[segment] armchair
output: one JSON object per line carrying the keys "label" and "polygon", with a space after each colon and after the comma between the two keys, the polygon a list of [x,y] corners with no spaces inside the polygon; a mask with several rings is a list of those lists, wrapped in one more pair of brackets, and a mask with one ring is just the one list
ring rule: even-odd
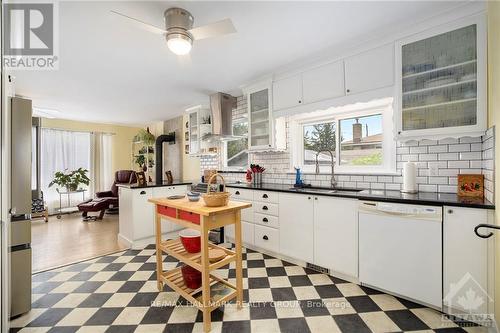
{"label": "armchair", "polygon": [[117,208],[119,200],[118,199],[118,185],[123,184],[125,185],[137,183],[137,179],[135,171],[131,170],[120,170],[115,172],[115,179],[113,184],[110,190],[106,191],[96,192],[96,197],[100,199],[107,198],[110,205],[110,207]]}

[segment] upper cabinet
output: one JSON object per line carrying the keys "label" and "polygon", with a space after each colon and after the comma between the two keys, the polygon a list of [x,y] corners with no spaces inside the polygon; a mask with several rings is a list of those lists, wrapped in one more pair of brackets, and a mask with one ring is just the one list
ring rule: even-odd
{"label": "upper cabinet", "polygon": [[399,42],[397,47],[398,57],[397,65],[398,75],[398,131],[399,137],[426,137],[437,138],[445,136],[464,135],[480,135],[486,128],[486,39],[484,21],[479,18],[473,18],[417,35]]}
{"label": "upper cabinet", "polygon": [[394,85],[394,45],[391,43],[353,56],[345,59],[345,90],[346,94],[353,94]]}
{"label": "upper cabinet", "polygon": [[394,85],[394,44],[389,44],[340,60],[307,70],[301,73],[282,79],[273,82],[273,110],[281,110],[349,95],[359,93]]}
{"label": "upper cabinet", "polygon": [[309,70],[302,74],[302,95],[304,103],[310,103],[332,98],[339,97],[344,95],[344,65],[342,61],[338,61],[333,63]]}
{"label": "upper cabinet", "polygon": [[245,93],[247,97],[249,128],[249,141],[248,145],[250,150],[282,150],[286,148],[286,144],[285,139],[286,135],[285,130],[285,122],[284,118],[277,119],[273,116],[271,99],[272,93],[272,87],[270,81],[265,82],[244,88]]}
{"label": "upper cabinet", "polygon": [[213,150],[217,148],[215,148],[212,143],[203,140],[203,137],[211,133],[212,132],[211,113],[210,109],[201,108],[201,107],[189,113],[189,122],[188,126],[189,132],[189,154],[193,155],[197,155],[210,154],[216,152]]}
{"label": "upper cabinet", "polygon": [[300,74],[298,75],[292,76],[278,81],[274,81],[272,86],[273,94],[273,109],[276,110],[284,109],[300,105],[303,103],[302,99],[302,75]]}

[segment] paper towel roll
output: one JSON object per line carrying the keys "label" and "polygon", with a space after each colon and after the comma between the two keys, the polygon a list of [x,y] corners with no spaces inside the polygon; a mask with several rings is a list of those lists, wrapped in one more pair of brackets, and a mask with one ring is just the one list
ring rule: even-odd
{"label": "paper towel roll", "polygon": [[408,193],[417,193],[416,174],[417,171],[415,163],[411,162],[406,162],[403,167],[403,187],[401,191],[401,192]]}

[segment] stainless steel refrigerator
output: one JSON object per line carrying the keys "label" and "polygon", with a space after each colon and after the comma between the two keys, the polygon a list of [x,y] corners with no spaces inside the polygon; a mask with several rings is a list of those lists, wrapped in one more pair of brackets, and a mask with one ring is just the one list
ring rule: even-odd
{"label": "stainless steel refrigerator", "polygon": [[32,188],[31,184],[32,172],[32,101],[14,96],[11,100],[11,183],[10,236],[9,250],[10,264],[10,293],[11,303],[10,316],[14,317],[29,311],[31,307],[31,275],[32,271],[31,252],[31,210]]}

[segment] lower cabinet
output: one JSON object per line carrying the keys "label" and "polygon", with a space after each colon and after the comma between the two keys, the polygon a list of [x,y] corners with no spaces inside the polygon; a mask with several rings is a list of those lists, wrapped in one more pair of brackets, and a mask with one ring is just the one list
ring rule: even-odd
{"label": "lower cabinet", "polygon": [[[249,222],[241,221],[242,229],[242,242],[246,245],[254,245],[254,224]],[[234,225],[229,225],[224,227],[224,231],[225,237],[228,237],[227,241],[229,241],[234,242],[235,238],[235,232]]]}
{"label": "lower cabinet", "polygon": [[[493,314],[493,276],[494,262],[493,237],[486,239],[478,237],[474,232],[474,227],[481,223],[493,223],[492,211],[481,209],[454,207],[444,207],[443,236],[444,247],[443,252],[443,297],[443,311],[454,314],[460,313],[477,314]],[[490,232],[483,229],[482,233]]]}
{"label": "lower cabinet", "polygon": [[352,277],[358,277],[358,201],[350,199],[326,197],[327,196],[314,196],[314,264],[330,269],[332,271],[348,275]]}
{"label": "lower cabinet", "polygon": [[254,227],[255,228],[254,241],[255,246],[263,249],[271,251],[276,253],[279,252],[279,233],[277,229],[259,225],[255,224]]}
{"label": "lower cabinet", "polygon": [[313,216],[314,212],[313,197],[310,195],[281,193],[279,199],[280,203],[279,208],[279,223],[280,227],[279,238],[279,252],[284,255],[292,258],[308,262],[313,262],[314,253],[313,238]]}

